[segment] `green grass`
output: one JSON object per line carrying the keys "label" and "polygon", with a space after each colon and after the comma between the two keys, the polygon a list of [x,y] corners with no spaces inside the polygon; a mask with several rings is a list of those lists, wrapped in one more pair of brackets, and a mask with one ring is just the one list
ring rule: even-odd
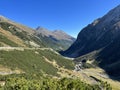
{"label": "green grass", "polygon": [[[28,40],[29,42],[30,39],[28,34],[26,34],[28,33],[22,30],[18,30],[20,29],[18,28],[13,25],[6,22],[0,22],[1,28],[3,28],[5,30],[10,32],[14,35],[15,35],[25,41],[26,40]],[[11,28],[10,29],[10,27],[11,27]]]}
{"label": "green grass", "polygon": [[[38,73],[42,71],[48,74],[55,75],[57,75],[57,71],[58,71],[54,66],[44,60],[43,56],[44,56],[49,59],[52,60],[54,59],[60,66],[65,66],[67,68],[72,69],[73,67],[73,63],[70,61],[69,61],[58,55],[57,55],[51,51],[45,50],[46,51],[38,50],[30,50],[20,51],[14,50],[16,51],[0,51],[0,64],[8,67],[12,69],[18,68],[23,70],[24,71],[28,73]],[[37,52],[36,51],[40,53],[38,54],[34,53]]]}
{"label": "green grass", "polygon": [[49,37],[41,35],[40,33],[39,35],[37,35],[44,44],[45,45],[48,47],[53,48],[55,50],[65,50],[73,43],[71,41],[63,40],[58,40],[54,38]]}
{"label": "green grass", "polygon": [[10,40],[6,37],[0,34],[0,42],[2,42],[8,45],[13,46],[13,47],[18,46],[17,44]]}
{"label": "green grass", "polygon": [[55,60],[59,66],[63,66],[68,69],[74,69],[73,65],[74,67],[74,63],[70,60],[64,58],[60,58],[63,56],[53,53],[55,52],[49,52],[49,50],[47,50],[45,51],[41,52],[43,53],[39,52],[42,54],[50,60],[53,61]]}
{"label": "green grass", "polygon": [[[38,38],[33,35],[29,35],[26,31],[21,30],[15,26],[6,22],[0,22],[1,28],[3,28],[5,30],[10,32],[14,35],[21,39],[25,42],[25,41],[33,41],[42,47],[46,47],[46,45],[44,44],[47,44],[43,42],[45,41],[42,41]],[[32,47],[34,47],[29,44],[24,43],[27,45],[25,46]],[[10,29],[10,27],[11,27],[11,28]]]}
{"label": "green grass", "polygon": [[41,41],[41,39],[33,35],[29,37],[31,38],[30,39],[35,42],[39,45],[41,46],[39,47],[48,47],[43,43],[45,42]]}
{"label": "green grass", "polygon": [[[45,72],[45,73],[52,74],[56,74],[57,70],[57,69],[52,66],[52,65],[48,63],[43,59],[41,55],[38,55],[33,52],[35,51],[24,50],[26,51],[9,51],[11,52],[2,51],[0,56],[3,58],[0,63],[1,64],[9,67],[13,69],[15,68],[19,68],[23,70],[28,73],[36,73],[41,71],[41,70]],[[53,71],[50,71],[51,70]]]}
{"label": "green grass", "polygon": [[3,46],[1,42],[0,45],[1,48]]}

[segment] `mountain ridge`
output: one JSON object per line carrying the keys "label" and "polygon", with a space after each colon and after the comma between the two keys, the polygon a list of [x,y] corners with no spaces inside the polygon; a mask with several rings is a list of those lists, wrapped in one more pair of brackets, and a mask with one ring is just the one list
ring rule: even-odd
{"label": "mountain ridge", "polygon": [[[120,5],[110,11],[105,15],[101,18],[97,19],[93,22],[81,30],[79,34],[78,35],[77,40],[73,43],[69,49],[61,53],[64,55],[70,57],[80,57],[85,56],[86,60],[91,60],[95,59],[98,63],[99,66],[103,68],[111,75],[115,75],[119,76],[120,74],[120,73],[116,71],[120,70],[119,64],[120,60],[119,61],[120,56],[120,52],[119,48],[120,44]],[[76,60],[79,61],[80,61],[84,58],[80,59],[80,58]],[[91,59],[91,55],[90,55],[91,53],[93,57]],[[97,54],[95,53],[92,52],[97,52]],[[87,54],[87,59],[86,57]]]}
{"label": "mountain ridge", "polygon": [[41,26],[37,27],[35,31],[37,32],[34,34],[40,38],[42,38],[47,41],[46,44],[46,46],[49,42],[50,46],[50,47],[54,48],[56,50],[60,50],[58,51],[62,50],[66,50],[75,40],[76,39],[71,36],[60,30],[57,30],[51,31],[43,27],[39,27]]}
{"label": "mountain ridge", "polygon": [[[55,35],[51,33],[53,32],[49,32],[52,34],[48,36],[47,34],[43,35],[42,33],[42,35],[38,32],[36,32],[38,31],[31,28],[15,22],[3,16],[0,16],[0,29],[1,27],[0,33],[1,31],[0,38],[1,36],[0,41],[1,39],[0,44],[0,46],[18,46],[33,47],[45,47],[52,48],[58,50],[64,50],[68,48],[74,41],[75,40],[72,40],[70,41],[64,38],[62,38],[63,40],[57,38],[52,36],[53,35],[55,36]],[[64,33],[58,35],[58,33],[56,36],[63,37],[59,35],[61,35]],[[10,43],[8,43],[4,40],[6,40]],[[12,39],[13,37],[17,37],[13,39]],[[59,33],[58,30],[57,32]],[[46,32],[48,32],[47,30]],[[65,35],[67,35],[66,33]],[[45,30],[44,31],[45,33]]]}
{"label": "mountain ridge", "polygon": [[59,40],[67,40],[72,41],[76,39],[71,36],[67,34],[63,31],[61,30],[57,30],[57,29],[52,31],[40,26],[36,28],[37,32],[49,37],[50,36],[51,36]]}

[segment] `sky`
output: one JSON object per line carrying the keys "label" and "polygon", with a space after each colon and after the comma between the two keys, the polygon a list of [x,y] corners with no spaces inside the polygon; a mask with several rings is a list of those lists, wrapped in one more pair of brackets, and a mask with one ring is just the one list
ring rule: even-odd
{"label": "sky", "polygon": [[92,22],[96,19],[106,14],[107,12],[115,7],[120,4],[120,0],[0,0],[0,15],[2,15],[14,21],[28,26],[32,28],[36,28],[39,26],[45,27],[46,28],[50,30],[62,30],[70,35],[74,37],[77,37],[78,34],[81,30],[83,28]]}

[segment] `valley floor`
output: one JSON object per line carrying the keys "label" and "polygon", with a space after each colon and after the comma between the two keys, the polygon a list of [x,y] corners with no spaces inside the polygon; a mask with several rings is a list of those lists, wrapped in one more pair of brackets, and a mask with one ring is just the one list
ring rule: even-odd
{"label": "valley floor", "polygon": [[[104,82],[108,82],[112,87],[113,90],[120,90],[120,82],[118,81],[110,79],[109,76],[104,71],[103,69],[99,68],[84,69],[84,70],[79,71],[78,73],[83,75],[80,76],[80,78],[81,78],[87,82],[89,82],[89,83],[95,83],[95,81],[100,80],[104,81]],[[88,80],[91,77],[91,80]],[[93,79],[95,79],[93,80]],[[94,81],[94,80],[96,80]]]}

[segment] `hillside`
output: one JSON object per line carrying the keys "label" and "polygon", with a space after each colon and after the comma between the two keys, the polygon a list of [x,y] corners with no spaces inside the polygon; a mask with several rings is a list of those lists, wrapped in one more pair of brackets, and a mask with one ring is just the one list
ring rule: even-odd
{"label": "hillside", "polygon": [[[60,55],[55,51],[53,49],[57,48],[62,47],[58,42],[53,42],[53,40],[48,37],[40,36],[41,35],[36,35],[37,32],[34,30],[30,28],[12,21],[2,16],[0,16],[0,62],[1,60],[0,65],[4,67],[12,70],[17,69],[23,72],[31,73],[35,73],[39,72],[40,73],[44,73],[50,75],[58,75],[59,69],[58,67],[63,67],[67,69],[74,69],[74,64],[71,60],[67,59],[66,59]],[[66,41],[60,41],[59,42],[64,43]],[[68,46],[67,44],[66,48]],[[53,48],[52,50],[52,46]]]}
{"label": "hillside", "polygon": [[120,64],[119,66],[120,60],[120,41],[120,5],[113,9],[104,16],[96,20],[95,21],[84,28],[82,29],[78,35],[77,40],[72,45],[69,49],[64,52],[61,53],[64,55],[70,57],[80,57],[75,60],[77,61],[81,61],[85,59],[86,60],[92,60],[101,67],[106,70],[106,72],[113,76],[119,76],[120,74],[120,72],[118,72],[120,69]]}
{"label": "hillside", "polygon": [[49,90],[55,90],[59,89],[64,90],[71,89],[69,90],[78,89],[86,90],[91,90],[95,89],[96,90],[107,89],[112,90],[110,84],[107,83],[105,79],[104,83],[102,80],[97,81],[93,79],[84,72],[77,72],[73,71],[74,67],[74,65],[73,61],[70,60],[72,59],[67,59],[64,57],[63,57],[56,52],[52,49],[48,48],[32,48],[14,47],[1,47],[0,50],[0,89],[3,90],[9,89],[10,90],[18,89],[23,90],[25,89],[30,90],[30,88],[38,89],[42,90],[40,89],[46,88],[46,90],[49,88]]}
{"label": "hillside", "polygon": [[45,45],[35,36],[34,35],[35,31],[34,33],[34,30],[30,28],[20,24],[14,22],[10,20],[5,18],[6,17],[1,16],[0,19],[0,38],[1,36],[0,41],[0,46],[5,46],[20,47],[44,47]]}
{"label": "hillside", "polygon": [[[25,26],[12,21],[2,16],[0,16],[0,90],[37,90],[35,89],[41,90],[45,89],[46,90],[63,90],[68,89],[72,90],[73,89],[78,89],[87,90],[85,89],[91,90],[96,89],[98,90],[110,88],[111,90],[111,86],[107,83],[104,82],[100,80],[99,82],[91,78],[90,76],[86,77],[86,74],[80,74],[79,72],[75,72],[74,69],[75,63],[74,65],[73,59],[67,58],[62,56],[57,52],[54,50],[63,50],[67,48],[72,44],[75,39],[70,36],[66,34],[62,31],[56,30],[52,32],[49,32],[52,34],[45,35],[37,30],[37,31]],[[90,82],[85,82],[88,81]]]}
{"label": "hillside", "polygon": [[63,37],[60,39],[59,39],[55,37],[49,36],[45,36],[42,32],[42,34],[37,31],[39,30],[35,30],[33,29],[28,27],[21,24],[19,24],[2,16],[0,16],[0,38],[1,36],[0,41],[0,46],[8,46],[17,47],[15,46],[20,47],[47,47],[52,48],[56,50],[64,50],[68,48],[75,40],[75,39],[68,35],[60,31],[58,32],[54,31],[55,35],[59,37]]}
{"label": "hillside", "polygon": [[68,48],[75,40],[75,38],[71,37],[73,36],[68,35],[64,32],[61,30],[57,30],[51,31],[47,29],[42,27],[38,27],[36,30],[36,34],[38,37],[44,39],[42,40],[47,42],[45,42],[47,46],[48,42],[49,42],[48,48],[49,47],[51,47],[55,49],[56,50],[60,50],[58,49],[63,50],[64,50]]}
{"label": "hillside", "polygon": [[[73,62],[67,59],[66,59],[53,51],[54,50],[47,48],[49,49],[45,48],[38,49],[30,48],[7,48],[9,49],[5,48],[7,49],[1,49],[0,52],[0,58],[1,56],[0,61],[1,61],[0,64],[1,65],[5,67],[10,68],[12,70],[18,70],[16,69],[23,71],[21,72],[30,73],[43,73],[51,75],[57,75],[58,70],[59,72],[58,68],[53,65],[53,63],[54,63],[58,64],[59,67],[63,67],[64,65],[64,68],[70,69],[74,69],[74,67],[72,66],[74,66]],[[48,61],[45,60],[47,59]],[[52,63],[50,63],[51,61]]]}

